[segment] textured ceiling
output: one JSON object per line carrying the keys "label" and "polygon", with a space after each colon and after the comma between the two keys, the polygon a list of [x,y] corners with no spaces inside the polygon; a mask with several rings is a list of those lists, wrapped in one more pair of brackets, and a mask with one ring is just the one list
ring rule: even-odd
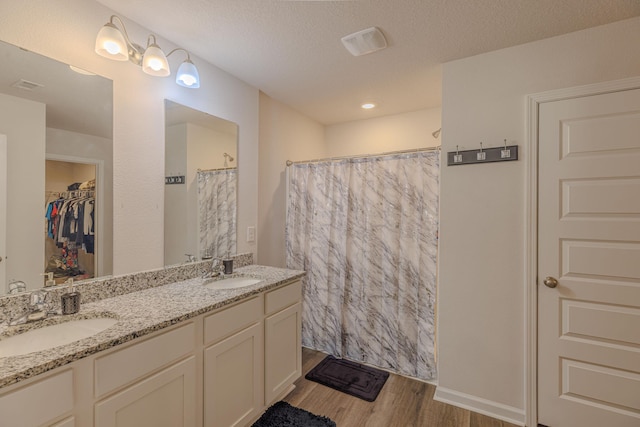
{"label": "textured ceiling", "polygon": [[[640,15],[640,0],[387,0],[333,1],[217,0],[97,0],[101,3],[235,76],[323,124],[329,124],[441,106],[441,63],[453,60],[616,21]],[[366,56],[352,57],[341,44],[341,37],[372,26],[380,27],[390,46],[386,49]],[[362,111],[358,105],[370,100],[380,105],[374,111]]]}

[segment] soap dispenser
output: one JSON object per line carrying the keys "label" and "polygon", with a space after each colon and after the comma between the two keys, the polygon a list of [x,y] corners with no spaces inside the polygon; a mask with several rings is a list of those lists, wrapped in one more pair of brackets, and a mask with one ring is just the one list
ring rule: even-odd
{"label": "soap dispenser", "polygon": [[56,283],[54,279],[54,274],[53,272],[50,272],[42,274],[43,276],[47,276],[47,281],[46,279],[44,287],[51,287],[56,285]]}
{"label": "soap dispenser", "polygon": [[225,259],[221,262],[223,262],[224,270],[224,274],[232,274],[233,272],[233,259]]}
{"label": "soap dispenser", "polygon": [[68,285],[68,291],[61,296],[61,310],[63,315],[74,314],[78,312],[80,308],[80,294],[75,288],[73,284],[73,278],[71,278],[66,282]]}

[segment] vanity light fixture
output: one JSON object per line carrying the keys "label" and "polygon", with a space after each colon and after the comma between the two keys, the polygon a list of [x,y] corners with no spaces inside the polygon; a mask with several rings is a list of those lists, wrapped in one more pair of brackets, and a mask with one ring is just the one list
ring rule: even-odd
{"label": "vanity light fixture", "polygon": [[[143,71],[149,75],[163,77],[169,76],[171,72],[167,58],[176,51],[183,51],[188,58],[180,65],[176,78],[176,83],[186,88],[200,88],[200,81],[198,72],[190,57],[189,52],[181,48],[174,49],[166,55],[157,44],[155,35],[149,35],[147,41],[147,47],[143,48],[130,40],[123,21],[116,15],[112,15],[109,22],[102,27],[97,35],[95,47],[96,53],[109,59],[120,61],[130,61],[135,64],[141,66]],[[117,19],[122,31],[114,24]]]}

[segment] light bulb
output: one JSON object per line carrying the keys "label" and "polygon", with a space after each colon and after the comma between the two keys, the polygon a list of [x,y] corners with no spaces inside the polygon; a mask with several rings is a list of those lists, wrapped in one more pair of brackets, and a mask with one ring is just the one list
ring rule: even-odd
{"label": "light bulb", "polygon": [[107,51],[109,54],[114,55],[120,52],[121,51],[120,46],[116,43],[112,41],[108,41],[104,43],[104,47]]}
{"label": "light bulb", "polygon": [[162,67],[162,63],[156,58],[152,58],[152,59],[148,61],[148,66],[155,71],[157,71],[161,69]]}
{"label": "light bulb", "polygon": [[196,79],[192,76],[188,75],[183,75],[185,76],[181,76],[181,80],[185,85],[190,86],[191,86],[196,83]]}

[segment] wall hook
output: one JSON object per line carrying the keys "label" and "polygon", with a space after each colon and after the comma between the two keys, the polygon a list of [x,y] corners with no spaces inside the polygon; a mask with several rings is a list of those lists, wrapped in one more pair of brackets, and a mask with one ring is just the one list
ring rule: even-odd
{"label": "wall hook", "polygon": [[501,151],[501,159],[507,159],[511,158],[511,151],[507,146],[507,139],[504,139],[504,147]]}
{"label": "wall hook", "polygon": [[453,157],[453,162],[456,163],[462,163],[462,156],[459,152],[459,147],[460,146],[456,145],[456,152]]}
{"label": "wall hook", "polygon": [[479,152],[475,153],[477,154],[477,160],[479,160],[481,161],[486,159],[486,152],[483,151],[483,144],[484,143],[480,142],[480,148]]}

